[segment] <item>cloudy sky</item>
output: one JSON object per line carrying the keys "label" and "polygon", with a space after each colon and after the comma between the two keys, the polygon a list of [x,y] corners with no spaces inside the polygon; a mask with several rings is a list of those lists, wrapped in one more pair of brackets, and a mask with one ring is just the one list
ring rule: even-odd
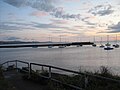
{"label": "cloudy sky", "polygon": [[94,36],[95,36],[97,40],[100,40],[100,37],[106,38],[106,35],[110,35],[110,39],[115,39],[114,38],[117,33],[119,40],[120,38],[120,0],[0,0],[0,40],[14,40],[35,41],[48,41],[50,36],[52,39],[52,41],[59,41],[60,37],[62,37],[62,40],[65,41],[92,41]]}

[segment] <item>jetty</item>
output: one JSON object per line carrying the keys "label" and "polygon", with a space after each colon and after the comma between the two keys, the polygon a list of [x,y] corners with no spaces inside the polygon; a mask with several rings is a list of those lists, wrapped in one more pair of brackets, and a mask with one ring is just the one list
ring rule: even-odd
{"label": "jetty", "polygon": [[10,44],[5,45],[7,44],[0,45],[0,48],[13,48],[26,47],[42,47],[55,46],[68,46],[81,45],[81,46],[86,45],[93,45],[95,43],[91,42],[76,42],[66,43],[60,42],[62,43],[52,43],[38,44],[16,44],[8,45]]}

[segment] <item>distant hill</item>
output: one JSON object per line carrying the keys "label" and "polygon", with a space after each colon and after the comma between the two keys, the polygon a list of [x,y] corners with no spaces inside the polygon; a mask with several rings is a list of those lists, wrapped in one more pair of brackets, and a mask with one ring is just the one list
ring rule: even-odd
{"label": "distant hill", "polygon": [[0,41],[0,44],[21,44],[34,43],[39,43],[41,42],[36,42],[38,41],[34,42],[35,41],[30,42],[20,41]]}

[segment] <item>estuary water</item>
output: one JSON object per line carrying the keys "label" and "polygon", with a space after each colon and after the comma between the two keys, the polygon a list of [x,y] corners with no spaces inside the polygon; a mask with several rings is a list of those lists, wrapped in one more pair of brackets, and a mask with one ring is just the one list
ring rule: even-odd
{"label": "estuary water", "polygon": [[33,62],[38,63],[51,65],[68,69],[77,70],[79,70],[81,68],[85,70],[90,70],[94,71],[99,69],[100,66],[106,66],[111,68],[112,72],[114,72],[116,74],[120,74],[120,48],[116,48],[113,50],[111,50],[107,51],[102,48],[89,46],[84,46],[80,47],[70,46],[72,47],[60,48],[56,47],[50,48],[45,47],[33,48],[1,48],[0,51],[0,63],[2,63],[9,60],[20,60],[29,62]]}

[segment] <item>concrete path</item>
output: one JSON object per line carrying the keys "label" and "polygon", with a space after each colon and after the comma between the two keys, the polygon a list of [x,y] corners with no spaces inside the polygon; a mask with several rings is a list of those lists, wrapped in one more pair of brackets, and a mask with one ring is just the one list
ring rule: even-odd
{"label": "concrete path", "polygon": [[11,84],[15,87],[12,87],[16,90],[46,90],[46,86],[43,86],[37,83],[32,82],[27,80],[23,80],[22,78],[22,74],[19,73],[15,71],[6,71],[8,72],[4,72],[5,79]]}

